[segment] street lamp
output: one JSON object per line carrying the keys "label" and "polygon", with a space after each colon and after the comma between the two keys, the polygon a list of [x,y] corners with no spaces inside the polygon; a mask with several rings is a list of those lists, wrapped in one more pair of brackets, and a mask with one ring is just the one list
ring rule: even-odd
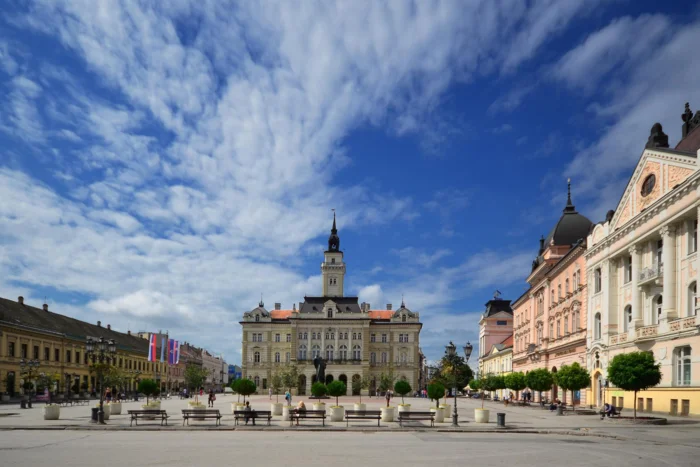
{"label": "street lamp", "polygon": [[[105,363],[108,365],[112,362],[116,355],[116,343],[113,339],[105,340],[102,336],[98,340],[94,340],[90,337],[87,338],[86,345],[87,354],[94,364],[99,361],[100,364]],[[104,390],[103,386],[104,382],[104,369],[102,368],[98,370],[100,397],[100,402],[98,416],[98,422],[104,425],[104,413],[103,409],[104,401]]]}
{"label": "street lamp", "polygon": [[[454,403],[452,420],[453,418],[452,427],[459,427],[458,421],[457,404],[457,367],[455,359],[456,355],[456,347],[452,341],[450,341],[449,345],[446,346],[446,354],[449,360],[453,362],[452,367],[454,382]],[[467,363],[472,353],[473,347],[469,342],[463,348],[465,356],[465,363]]]}

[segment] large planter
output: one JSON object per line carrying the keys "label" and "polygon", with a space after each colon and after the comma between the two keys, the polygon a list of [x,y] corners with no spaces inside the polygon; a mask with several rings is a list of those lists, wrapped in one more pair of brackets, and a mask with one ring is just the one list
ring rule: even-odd
{"label": "large planter", "polygon": [[444,421],[444,409],[442,408],[431,408],[430,411],[435,413],[435,420],[433,420],[437,423],[443,423]]}
{"label": "large planter", "polygon": [[238,402],[234,402],[236,403],[231,403],[231,413],[232,415],[236,412],[234,411],[241,411],[245,410],[245,404]]}
{"label": "large planter", "polygon": [[[111,409],[109,405],[107,404],[103,404],[103,416],[104,420],[108,420],[110,416],[111,412]],[[98,404],[96,406],[99,410],[99,404]]]}
{"label": "large planter", "polygon": [[[204,412],[206,410],[206,406],[203,404],[189,404],[188,402],[189,407],[187,407],[191,410]],[[190,420],[196,422],[201,422],[205,420],[202,416],[201,416],[194,415],[190,417]]]}
{"label": "large planter", "polygon": [[43,409],[43,414],[44,420],[58,420],[60,417],[60,406],[55,404],[46,404]]}
{"label": "large planter", "polygon": [[319,403],[313,403],[312,408],[313,406],[313,410],[323,410],[324,412],[326,411],[326,407],[325,403],[321,402]]}
{"label": "large planter", "polygon": [[394,407],[381,407],[381,420],[385,422],[393,422],[395,413],[394,411]]}
{"label": "large planter", "polygon": [[331,406],[330,409],[330,421],[335,422],[342,422],[344,417],[345,411],[345,410],[343,406]]}
{"label": "large planter", "polygon": [[294,409],[294,407],[292,406],[283,406],[282,409],[282,420],[285,421],[289,421],[290,419],[290,411]]}
{"label": "large planter", "polygon": [[450,404],[440,404],[440,408],[443,408],[444,410],[444,416],[447,418],[451,417],[452,411],[452,405]]}
{"label": "large planter", "polygon": [[477,409],[479,408],[475,409],[475,422],[478,423],[488,423],[489,421],[489,410],[487,409]]}
{"label": "large planter", "polygon": [[122,403],[120,402],[114,402],[110,403],[110,414],[113,415],[120,415],[122,411]]}
{"label": "large planter", "polygon": [[354,403],[354,410],[357,411],[365,411],[366,409],[366,404],[362,403]]}
{"label": "large planter", "polygon": [[161,403],[160,401],[152,400],[150,402],[146,404],[147,407],[153,410],[161,410]]}
{"label": "large planter", "polygon": [[399,404],[398,407],[398,413],[405,412],[410,412],[411,406],[411,404]]}
{"label": "large planter", "polygon": [[278,416],[282,415],[283,408],[283,404],[281,403],[271,403],[271,415],[274,416]]}

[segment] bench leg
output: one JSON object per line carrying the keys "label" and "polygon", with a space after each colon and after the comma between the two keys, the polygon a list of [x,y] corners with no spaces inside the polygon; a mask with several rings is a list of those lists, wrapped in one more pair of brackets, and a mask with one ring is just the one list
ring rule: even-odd
{"label": "bench leg", "polygon": [[380,420],[378,417],[378,427],[380,427]]}

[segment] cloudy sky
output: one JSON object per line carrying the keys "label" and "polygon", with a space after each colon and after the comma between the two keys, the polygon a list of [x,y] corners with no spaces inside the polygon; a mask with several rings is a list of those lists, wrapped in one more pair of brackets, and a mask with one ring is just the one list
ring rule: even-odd
{"label": "cloudy sky", "polygon": [[496,288],[513,300],[521,294],[539,239],[557,221],[566,199],[566,178],[571,176],[576,207],[596,223],[614,209],[654,122],[661,121],[673,145],[679,139],[684,102],[700,108],[700,62],[696,55],[700,37],[700,10],[689,2],[555,0],[274,2],[69,0],[15,1],[0,5],[0,296],[40,305],[46,299],[52,310],[93,322],[100,320],[122,330],[169,330],[172,336],[223,353],[229,362],[240,362],[240,317],[263,297],[267,306],[280,301],[285,308],[321,291],[319,266],[335,208],[348,268],[346,291],[377,308],[404,300],[426,323],[420,339],[429,359],[438,359],[447,340],[477,342],[479,313]]}

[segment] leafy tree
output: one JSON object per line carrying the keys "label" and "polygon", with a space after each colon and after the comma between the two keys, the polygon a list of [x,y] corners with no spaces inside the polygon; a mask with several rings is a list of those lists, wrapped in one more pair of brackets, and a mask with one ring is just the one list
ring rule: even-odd
{"label": "leafy tree", "polygon": [[290,363],[281,371],[282,385],[283,387],[288,389],[291,394],[292,388],[296,388],[299,383],[299,377],[298,370],[296,365]]}
{"label": "leafy tree", "polygon": [[149,396],[153,395],[157,392],[158,388],[158,384],[152,379],[144,379],[139,382],[138,391],[143,394],[147,396],[147,406],[149,402]]}
{"label": "leafy tree", "polygon": [[444,396],[445,392],[445,388],[443,384],[439,382],[435,382],[428,385],[428,397],[432,400],[436,400],[436,408],[439,408],[439,400]]}
{"label": "leafy tree", "polygon": [[362,390],[365,390],[369,388],[371,383],[370,379],[366,377],[360,377],[352,380],[352,386],[353,392],[358,392],[360,399],[360,403],[362,403]]}
{"label": "leafy tree", "polygon": [[569,390],[572,394],[572,406],[575,412],[575,407],[574,392],[589,387],[590,383],[591,377],[587,369],[583,368],[577,361],[570,365],[563,365],[555,375],[555,380],[558,386],[559,386],[565,391]]}
{"label": "leafy tree", "polygon": [[385,392],[391,389],[396,379],[392,368],[388,368],[390,369],[386,372],[382,372],[379,379],[379,383],[378,388],[381,392]]}
{"label": "leafy tree", "polygon": [[233,392],[237,394],[238,398],[237,401],[240,402],[240,394],[238,390],[238,385],[241,380],[242,379],[234,379],[229,385]]}
{"label": "leafy tree", "polygon": [[531,390],[539,392],[541,404],[543,403],[542,392],[551,389],[554,383],[554,379],[552,373],[545,368],[538,368],[527,373],[526,378],[527,385]]}
{"label": "leafy tree", "polygon": [[335,380],[327,385],[327,391],[329,395],[336,398],[336,406],[340,405],[339,404],[338,397],[346,394],[347,389],[346,384],[339,380]]}
{"label": "leafy tree", "polygon": [[433,378],[433,381],[438,381],[450,389],[456,387],[460,391],[468,385],[473,378],[473,372],[463,357],[456,355],[451,357],[444,355],[438,364],[438,370],[436,374]]}
{"label": "leafy tree", "polygon": [[505,386],[509,389],[517,392],[521,391],[527,387],[527,384],[525,376],[522,372],[516,372],[508,374],[504,378]]}
{"label": "leafy tree", "polygon": [[632,352],[615,356],[608,367],[608,380],[616,387],[628,391],[634,391],[634,397],[633,401],[634,409],[634,417],[636,420],[636,408],[637,392],[653,387],[659,384],[662,376],[660,368],[660,363],[655,363],[653,355],[649,352]]}
{"label": "leafy tree", "polygon": [[281,372],[275,371],[272,376],[270,382],[270,386],[276,396],[276,402],[279,403],[279,391],[283,384]]}
{"label": "leafy tree", "polygon": [[400,380],[395,383],[394,387],[394,391],[402,397],[402,406],[404,403],[404,396],[409,393],[410,393],[412,389],[410,385],[407,381],[403,380]]}
{"label": "leafy tree", "polygon": [[190,390],[194,390],[195,398],[195,402],[198,402],[198,397],[199,393],[198,391],[203,385],[208,375],[208,371],[199,366],[192,364],[186,366],[184,374],[184,378],[187,385]]}
{"label": "leafy tree", "polygon": [[503,377],[490,374],[488,374],[481,378],[479,385],[482,393],[482,410],[484,405],[484,392],[490,392],[495,391],[499,389],[503,389],[505,387],[505,383]]}
{"label": "leafy tree", "polygon": [[321,382],[317,382],[313,384],[311,388],[311,392],[313,396],[319,399],[326,395],[328,390],[326,386],[326,385]]}
{"label": "leafy tree", "polygon": [[249,379],[244,378],[237,380],[236,388],[237,392],[244,396],[244,404],[245,402],[245,397],[255,393],[257,388],[255,382]]}

